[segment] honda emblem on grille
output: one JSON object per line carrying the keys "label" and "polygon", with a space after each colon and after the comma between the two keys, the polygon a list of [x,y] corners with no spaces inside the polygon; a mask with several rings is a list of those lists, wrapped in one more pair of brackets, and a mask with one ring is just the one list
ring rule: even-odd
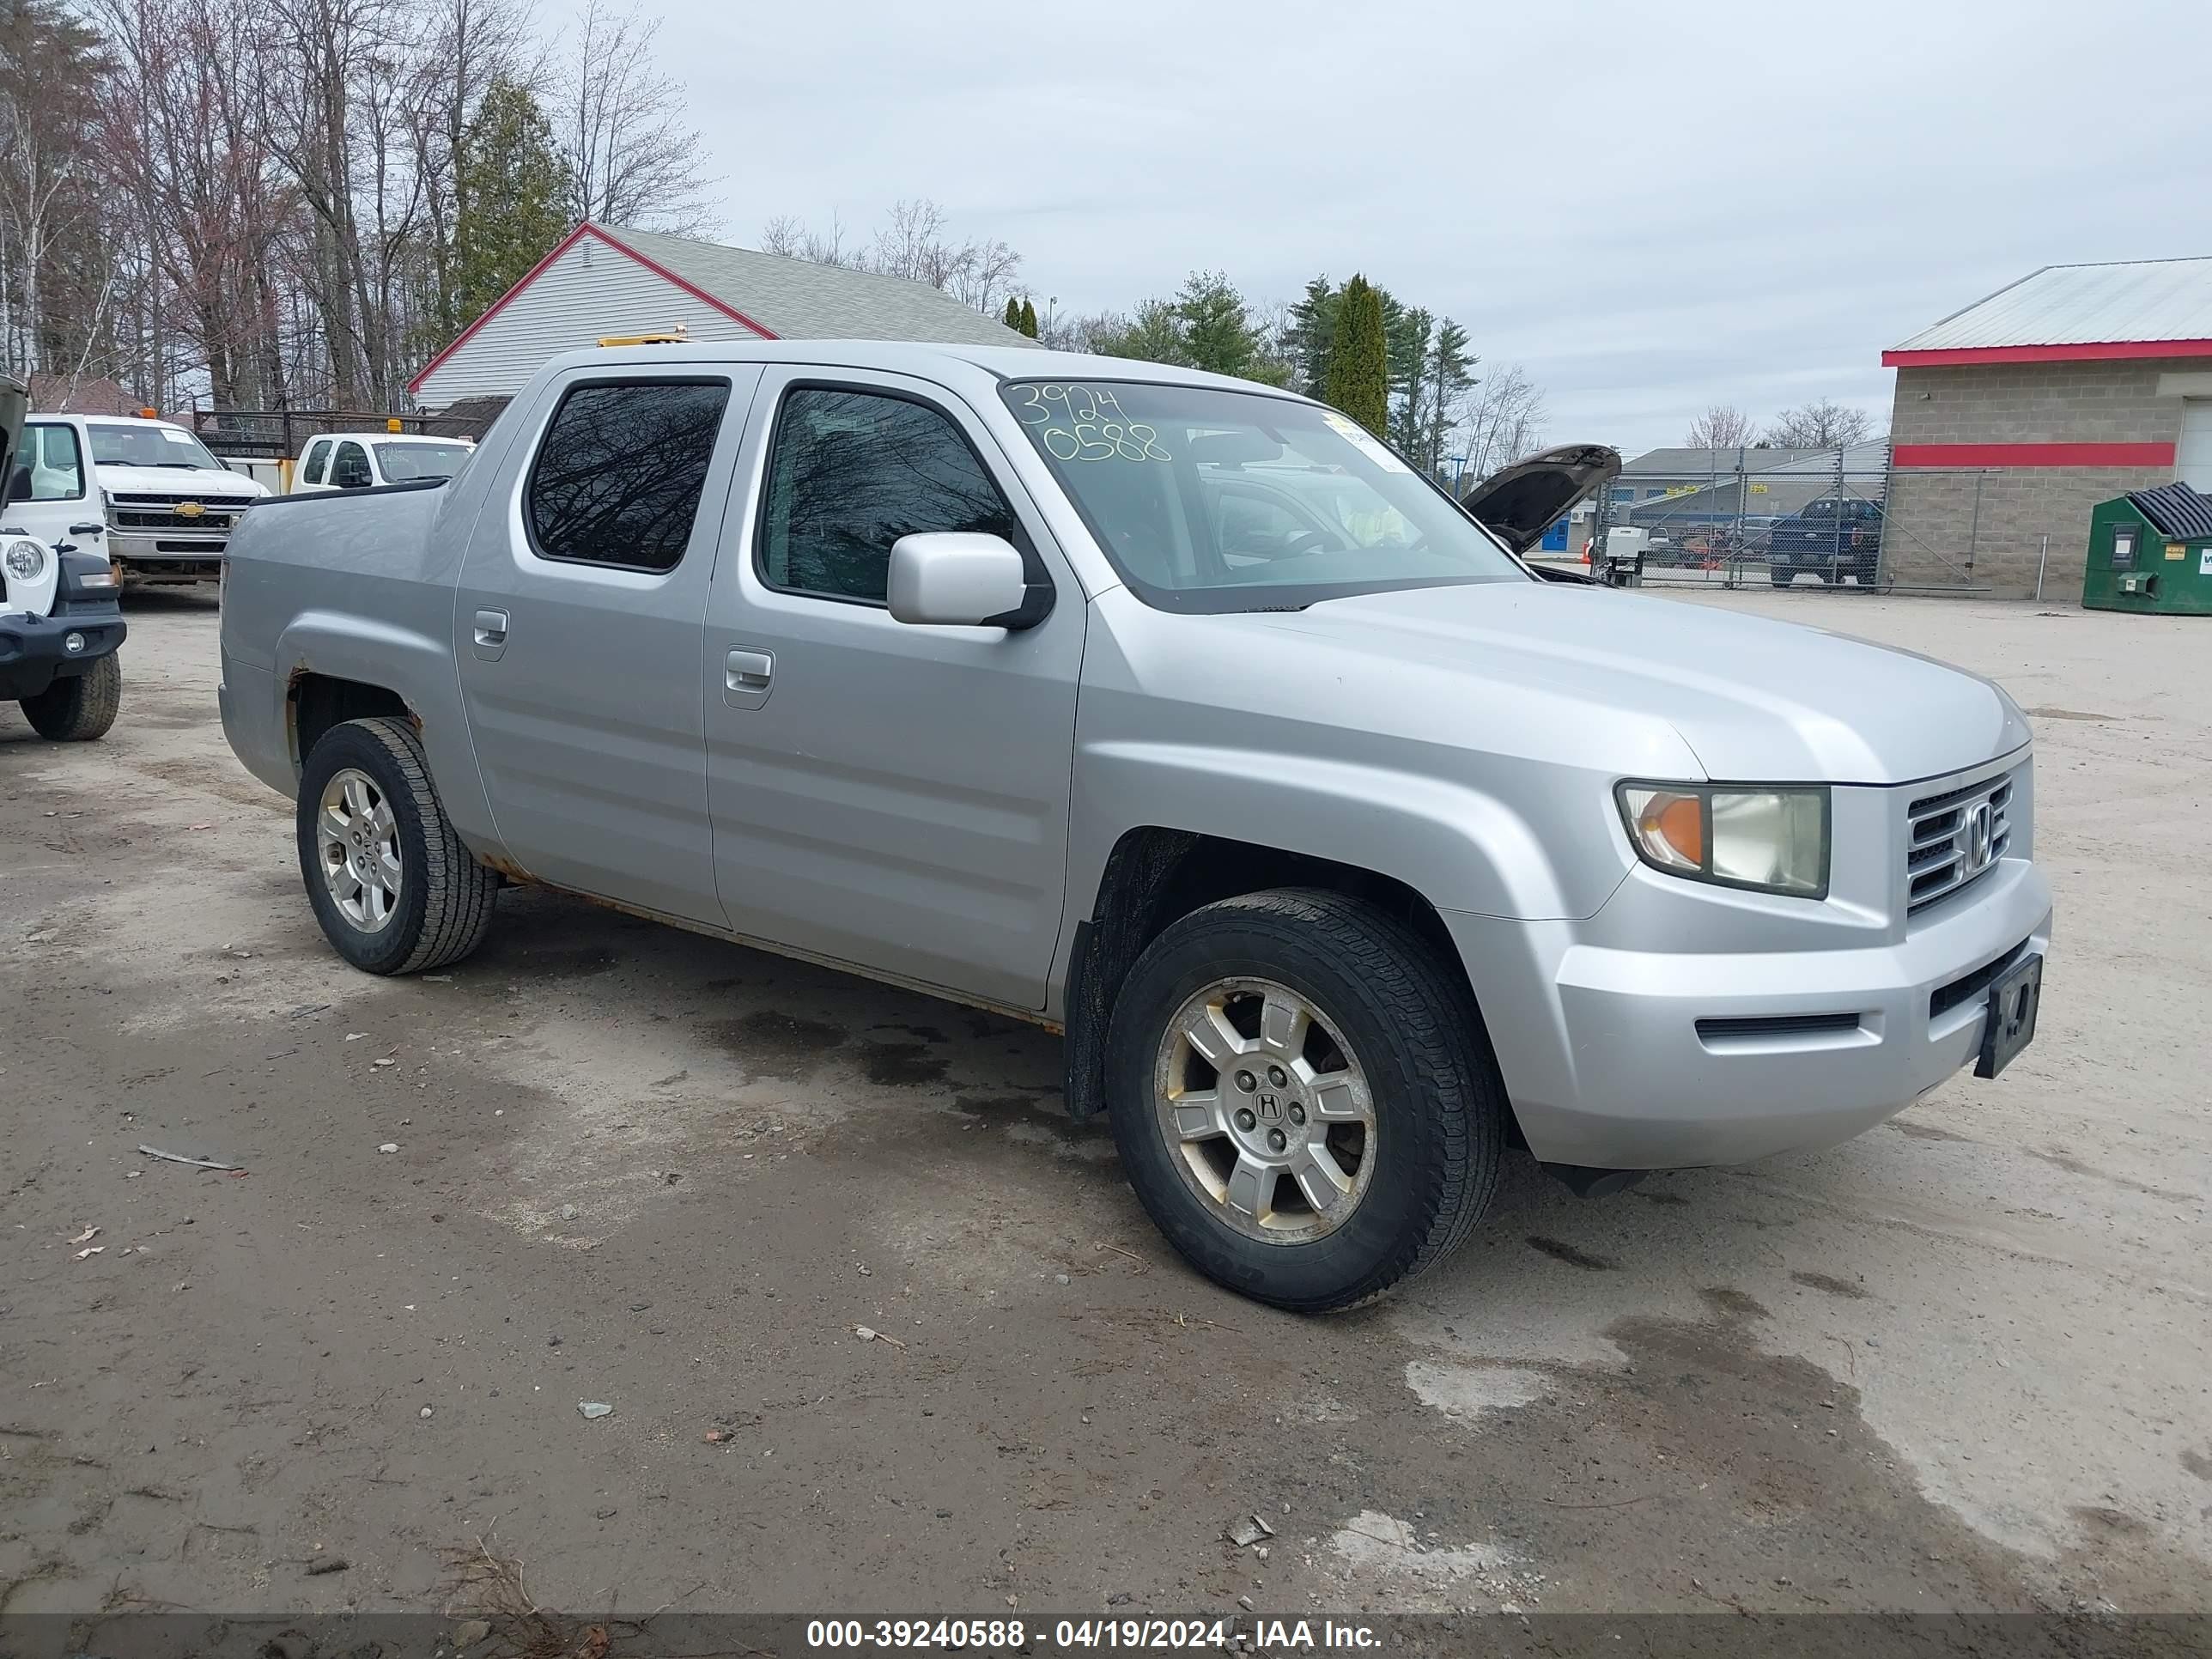
{"label": "honda emblem on grille", "polygon": [[1992,862],[1994,842],[1994,809],[1990,802],[1984,800],[1973,806],[1966,816],[1964,832],[1966,872],[1978,874]]}

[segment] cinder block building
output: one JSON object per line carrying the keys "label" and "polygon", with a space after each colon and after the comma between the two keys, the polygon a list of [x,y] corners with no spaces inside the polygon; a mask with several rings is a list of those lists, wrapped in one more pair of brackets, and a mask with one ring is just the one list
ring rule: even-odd
{"label": "cinder block building", "polygon": [[2044,267],[1884,351],[1882,363],[1898,370],[1891,437],[1893,445],[1882,550],[1886,574],[1899,585],[1964,586],[2018,597],[2033,592],[2045,550],[2045,597],[2080,595],[2093,507],[2123,494],[2181,481],[2212,490],[2212,258]]}

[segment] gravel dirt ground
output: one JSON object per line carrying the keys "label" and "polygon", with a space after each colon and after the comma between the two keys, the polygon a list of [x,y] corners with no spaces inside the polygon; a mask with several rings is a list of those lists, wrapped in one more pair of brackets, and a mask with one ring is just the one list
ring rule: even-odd
{"label": "gravel dirt ground", "polygon": [[[2212,713],[2203,622],[1812,592],[1700,597],[1942,655],[2002,678],[2035,717],[2040,843],[2062,905],[2038,1042],[1996,1085],[1955,1079],[1888,1125],[1828,1153],[1655,1178],[1622,1197],[1577,1200],[1517,1157],[1470,1245],[1384,1306],[1331,1320],[1278,1316],[1200,1282],[1158,1243],[1119,1176],[1104,1127],[1060,1115],[1058,1041],[1042,1031],[529,890],[507,892],[489,947],[446,975],[385,982],[351,973],[324,945],[299,887],[288,805],[235,765],[218,729],[214,599],[158,592],[133,599],[123,720],[100,744],[44,745],[9,709],[0,726],[0,1610],[439,1608],[453,1549],[520,1558],[538,1603],[580,1610],[1055,1612],[1412,1609],[2203,1609],[2212,1606]],[[1261,1547],[1224,1542],[1224,1523],[1256,1510],[1275,1530]],[[140,1144],[240,1164],[237,1175],[147,1158]]]}

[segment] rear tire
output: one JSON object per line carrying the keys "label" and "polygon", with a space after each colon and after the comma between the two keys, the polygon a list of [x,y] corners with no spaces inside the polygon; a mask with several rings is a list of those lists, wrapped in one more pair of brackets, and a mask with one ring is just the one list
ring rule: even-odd
{"label": "rear tire", "polygon": [[[1329,890],[1281,890],[1225,899],[1177,920],[1146,949],[1119,991],[1108,1033],[1109,1111],[1125,1170],[1145,1208],[1170,1243],[1201,1273],[1248,1297],[1297,1312],[1328,1312],[1375,1299],[1456,1246],[1491,1202],[1508,1109],[1488,1041],[1462,982],[1428,943],[1387,912]],[[1203,1059],[1202,1044],[1216,1050],[1220,1066]]]}
{"label": "rear tire", "polygon": [[1769,572],[1771,586],[1779,588],[1790,586],[1794,580],[1796,572],[1792,568],[1771,567]]}
{"label": "rear tire", "polygon": [[412,975],[465,958],[481,944],[491,924],[499,878],[476,860],[446,817],[414,731],[402,720],[377,716],[335,725],[317,741],[303,768],[295,813],[296,843],[303,882],[325,934],[337,952],[356,968],[377,975]]}
{"label": "rear tire", "polygon": [[118,659],[112,653],[96,659],[82,675],[55,680],[47,690],[18,703],[27,720],[41,737],[52,741],[91,741],[101,738],[110,730],[118,714],[122,684]]}

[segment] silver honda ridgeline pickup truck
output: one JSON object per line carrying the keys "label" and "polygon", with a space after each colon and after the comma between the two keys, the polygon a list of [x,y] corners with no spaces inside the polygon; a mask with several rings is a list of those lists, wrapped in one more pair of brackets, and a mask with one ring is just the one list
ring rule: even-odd
{"label": "silver honda ridgeline pickup truck", "polygon": [[1509,1143],[1589,1191],[1657,1169],[1729,1164],[1841,1141],[1970,1065],[1993,1076],[2032,1035],[2051,899],[2032,854],[2030,732],[1996,685],[1926,659],[1816,630],[1540,575],[1517,556],[1618,457],[1570,448],[1508,471],[1464,510],[1340,414],[1297,396],[1160,365],[1012,349],[818,342],[635,348],[561,356],[536,375],[451,482],[265,501],[231,541],[222,619],[222,720],[243,764],[296,802],[297,853],[309,899],[333,947],[367,972],[401,975],[453,963],[484,939],[503,882],[531,882],[1064,1030],[1069,1109],[1109,1114],[1127,1177],[1158,1226],[1199,1270],[1263,1302],[1318,1311],[1369,1299],[1446,1253],[1485,1210]]}

